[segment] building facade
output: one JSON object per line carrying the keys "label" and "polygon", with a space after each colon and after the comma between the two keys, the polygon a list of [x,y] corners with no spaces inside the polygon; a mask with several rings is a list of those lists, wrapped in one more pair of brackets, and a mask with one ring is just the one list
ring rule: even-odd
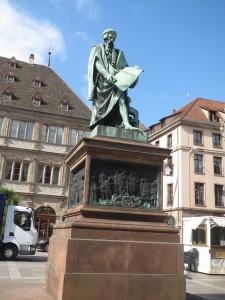
{"label": "building facade", "polygon": [[9,58],[0,57],[0,172],[0,188],[11,188],[23,199],[21,205],[30,206],[39,213],[36,221],[39,229],[39,235],[44,234],[48,236],[55,220],[61,217],[66,209],[67,203],[69,172],[64,162],[64,157],[81,138],[89,135],[89,123],[91,111],[55,72],[49,67],[33,63],[35,58],[31,54],[29,63],[18,61],[15,57]]}
{"label": "building facade", "polygon": [[163,195],[163,208],[164,212],[168,213],[168,223],[181,228],[181,241],[182,239],[182,221],[184,217],[203,216],[209,215],[216,216],[225,216],[224,197],[225,171],[225,146],[223,137],[221,134],[222,125],[222,120],[225,120],[225,115],[224,111],[225,103],[201,98],[198,98],[184,107],[161,119],[160,122],[151,126],[148,131],[148,139],[150,143],[157,146],[171,149],[171,155],[166,160],[164,166]]}

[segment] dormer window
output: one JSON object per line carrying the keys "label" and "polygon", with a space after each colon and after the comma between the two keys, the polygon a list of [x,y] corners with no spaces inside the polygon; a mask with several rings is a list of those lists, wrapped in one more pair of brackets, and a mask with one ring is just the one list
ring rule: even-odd
{"label": "dormer window", "polygon": [[64,110],[68,110],[69,106],[67,105],[69,104],[61,103],[61,108]]}
{"label": "dormer window", "polygon": [[16,68],[16,58],[13,56],[9,62],[9,67],[12,68]]}
{"label": "dormer window", "polygon": [[9,100],[9,102],[12,98],[12,94],[6,93],[4,95],[4,99],[7,100]]}
{"label": "dormer window", "polygon": [[218,120],[217,121],[217,116],[215,111],[210,111],[209,113],[209,117],[211,122],[217,122]]}
{"label": "dormer window", "polygon": [[68,110],[69,108],[69,102],[67,98],[65,97],[64,97],[61,102],[61,109],[64,110]]}
{"label": "dormer window", "polygon": [[42,99],[41,94],[40,93],[36,93],[32,98],[34,106],[35,105],[41,105]]}
{"label": "dormer window", "polygon": [[41,100],[37,99],[33,99],[33,104],[36,105],[40,105],[41,104]]}
{"label": "dormer window", "polygon": [[7,75],[6,76],[7,82],[14,82],[15,80],[15,75],[11,72]]}
{"label": "dormer window", "polygon": [[35,87],[41,87],[42,83],[41,78],[40,77],[36,77],[33,81],[34,88]]}
{"label": "dormer window", "polygon": [[5,89],[5,91],[3,92],[4,98],[4,100],[10,100],[8,101],[12,100],[13,92],[12,94],[12,89],[10,88],[9,88]]}

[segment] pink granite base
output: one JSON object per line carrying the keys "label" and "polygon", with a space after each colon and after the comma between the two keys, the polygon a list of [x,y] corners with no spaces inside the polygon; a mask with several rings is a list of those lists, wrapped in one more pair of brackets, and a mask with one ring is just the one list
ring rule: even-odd
{"label": "pink granite base", "polygon": [[[178,235],[173,232],[165,225],[161,225],[161,232],[157,232],[158,228],[158,224],[151,224],[151,230],[141,231],[117,230],[117,223],[115,220],[113,229],[77,228],[75,222],[66,228],[65,225],[54,230],[54,234],[50,241],[49,256],[46,271],[46,289],[58,300],[68,300],[72,299],[81,300],[119,300],[129,300],[133,299],[138,300],[150,299],[159,300],[185,300],[185,278],[183,272],[183,247],[179,244]],[[132,222],[126,221],[124,225],[128,225],[132,226]],[[99,226],[104,221],[96,222]]]}

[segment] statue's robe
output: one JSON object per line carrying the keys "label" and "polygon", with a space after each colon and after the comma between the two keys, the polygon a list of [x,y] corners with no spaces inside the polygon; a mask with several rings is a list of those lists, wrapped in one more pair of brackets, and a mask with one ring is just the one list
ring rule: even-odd
{"label": "statue's robe", "polygon": [[119,128],[122,124],[122,120],[121,116],[119,112],[119,107],[118,102],[122,97],[126,101],[127,97],[127,93],[120,90],[112,83],[107,82],[106,77],[108,73],[114,75],[124,68],[128,65],[123,52],[118,49],[114,49],[114,59],[111,65],[108,61],[105,52],[104,47],[101,43],[100,45],[96,45],[92,48],[89,59],[88,74],[88,99],[93,101],[93,110],[89,128],[92,129],[97,125],[118,126]]}

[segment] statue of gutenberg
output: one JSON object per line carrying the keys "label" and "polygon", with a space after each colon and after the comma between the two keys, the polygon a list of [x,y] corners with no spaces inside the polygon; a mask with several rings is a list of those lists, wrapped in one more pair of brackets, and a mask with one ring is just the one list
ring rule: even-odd
{"label": "statue of gutenberg", "polygon": [[[91,130],[98,125],[102,125],[115,127],[119,127],[130,130],[138,130],[138,128],[132,126],[129,122],[129,105],[131,100],[127,94],[127,90],[123,91],[118,88],[115,84],[116,81],[115,76],[118,72],[128,66],[124,53],[121,50],[114,48],[114,43],[118,34],[112,29],[106,29],[102,35],[104,40],[104,44],[94,45],[90,53],[88,69],[88,99],[93,102],[93,110],[90,125]],[[133,88],[137,82],[136,80],[129,88]]]}

